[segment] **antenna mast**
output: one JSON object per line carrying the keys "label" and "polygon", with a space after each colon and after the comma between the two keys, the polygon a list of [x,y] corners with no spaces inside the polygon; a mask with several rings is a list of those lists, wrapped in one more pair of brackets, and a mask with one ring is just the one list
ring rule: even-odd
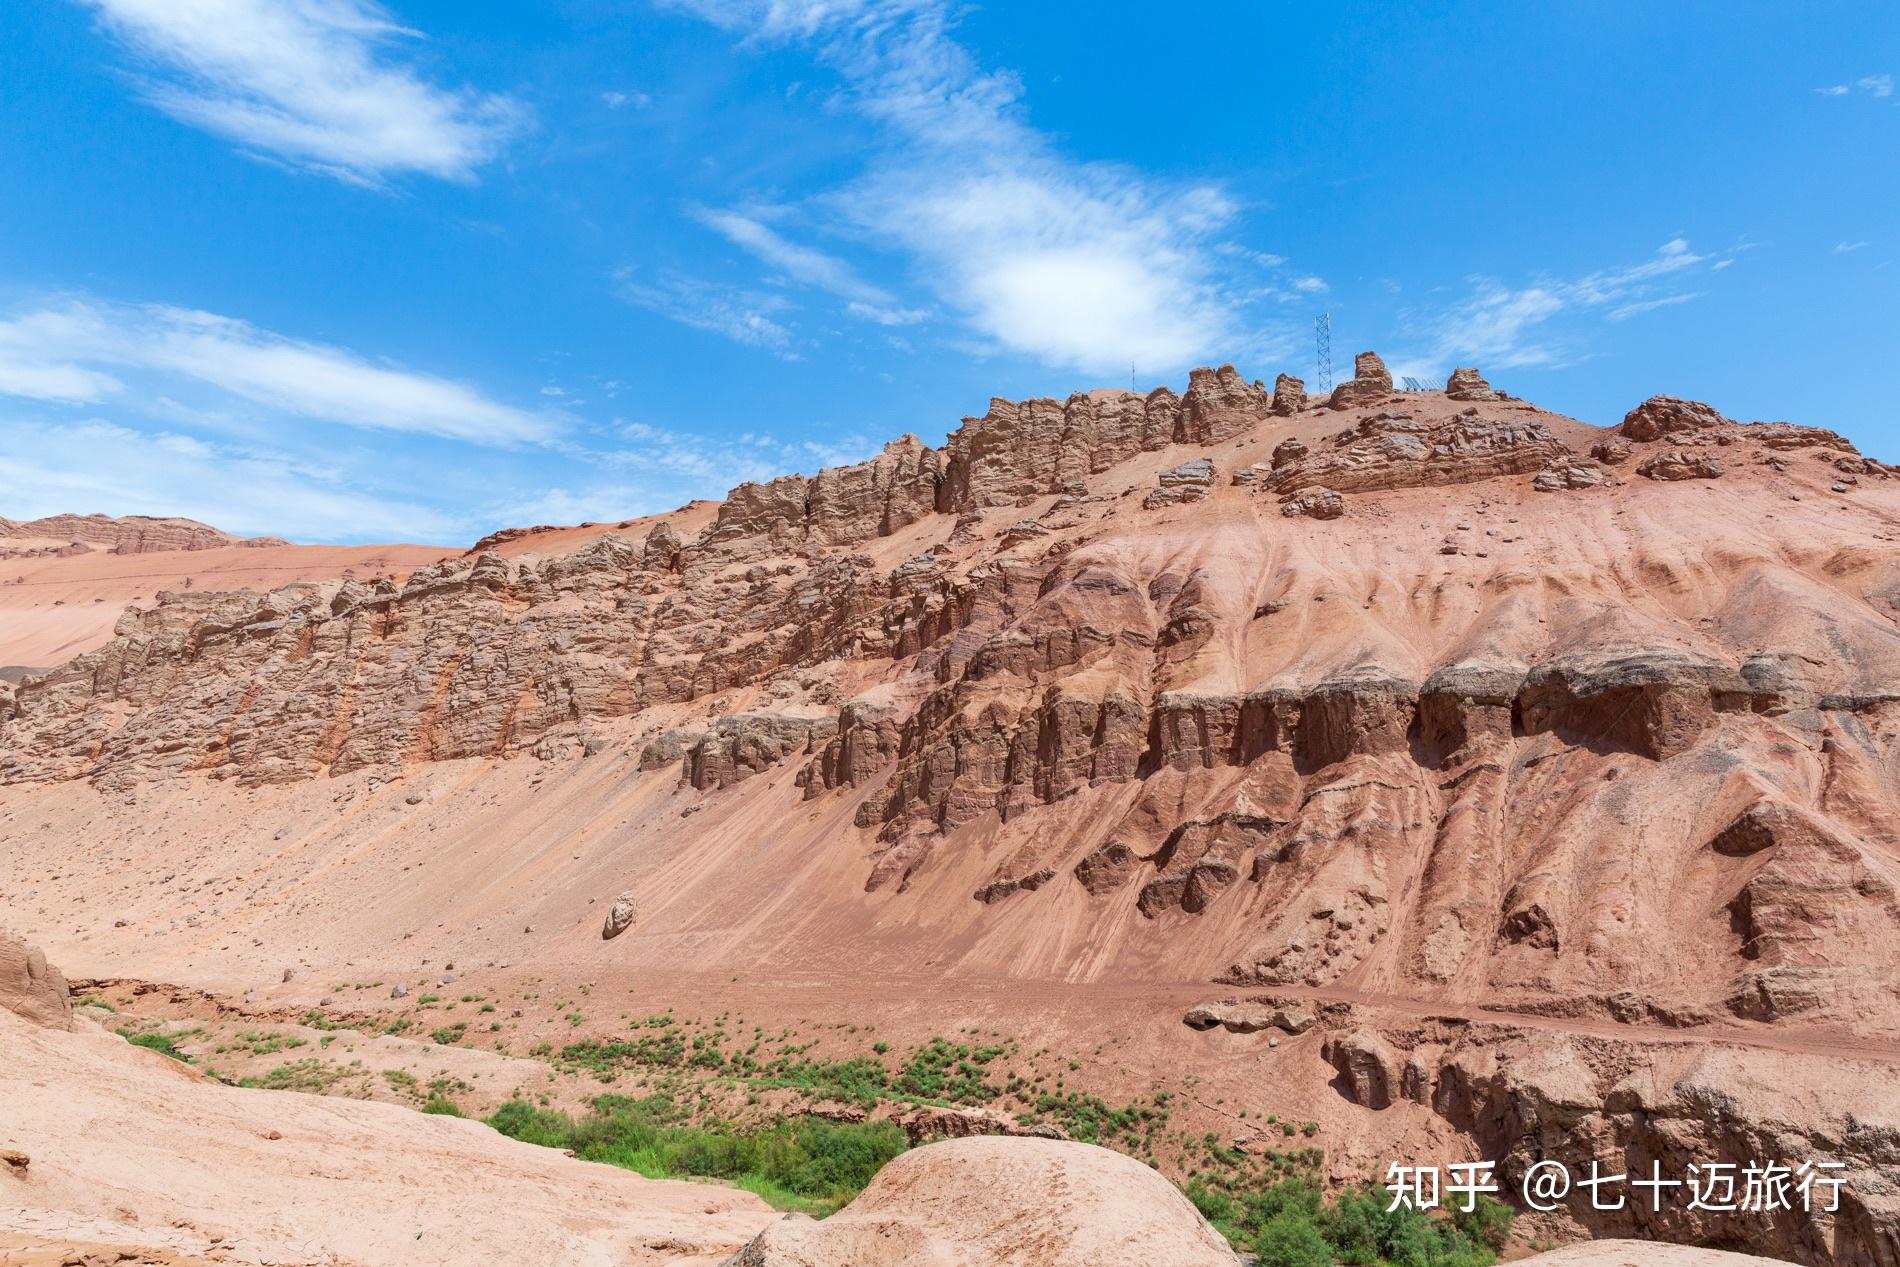
{"label": "antenna mast", "polygon": [[1316,344],[1316,377],[1319,391],[1329,392],[1333,385],[1332,364],[1330,346],[1330,312],[1319,315],[1315,322]]}

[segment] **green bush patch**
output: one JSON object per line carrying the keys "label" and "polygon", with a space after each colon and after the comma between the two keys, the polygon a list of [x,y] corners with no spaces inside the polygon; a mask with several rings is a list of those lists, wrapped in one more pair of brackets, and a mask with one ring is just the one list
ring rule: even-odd
{"label": "green bush patch", "polygon": [[722,1180],[756,1193],[775,1207],[819,1214],[831,1213],[858,1194],[883,1164],[907,1148],[905,1134],[893,1123],[835,1123],[813,1118],[789,1119],[751,1130],[720,1124],[693,1126],[672,1124],[679,1112],[662,1096],[636,1101],[624,1096],[597,1096],[588,1115],[578,1118],[517,1099],[504,1104],[486,1120],[489,1126],[517,1140],[570,1150],[582,1159],[616,1165],[655,1178],[688,1176]]}

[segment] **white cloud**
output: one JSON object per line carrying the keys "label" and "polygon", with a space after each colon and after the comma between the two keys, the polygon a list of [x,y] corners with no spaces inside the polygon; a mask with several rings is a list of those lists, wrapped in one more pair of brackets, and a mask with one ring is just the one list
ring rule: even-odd
{"label": "white cloud", "polygon": [[686,478],[692,496],[722,497],[738,482],[767,480],[794,470],[814,473],[820,468],[862,461],[876,452],[876,445],[861,435],[836,433],[830,441],[787,441],[769,434],[749,433],[722,439],[636,421],[620,421],[614,431],[623,444],[596,454],[597,461],[616,470]]}
{"label": "white cloud", "polygon": [[848,312],[887,325],[907,324],[922,319],[923,313],[897,307],[891,294],[862,280],[847,262],[835,256],[788,241],[758,218],[729,211],[698,209],[694,213],[698,220],[796,281],[831,292],[849,301]]}
{"label": "white cloud", "polygon": [[189,516],[235,533],[283,535],[297,540],[379,539],[448,542],[467,539],[469,527],[456,518],[381,491],[369,492],[337,470],[315,466],[280,454],[209,444],[192,437],[166,432],[148,433],[97,420],[66,422],[13,418],[0,428],[0,486],[6,487],[7,514],[21,519],[68,512]]}
{"label": "white cloud", "polygon": [[1894,77],[1890,72],[1861,76],[1852,85],[1842,83],[1820,87],[1812,90],[1818,94],[1831,97],[1846,96],[1857,90],[1878,99],[1892,97],[1895,88]]}
{"label": "white cloud", "polygon": [[1732,256],[1717,260],[1692,250],[1686,239],[1674,238],[1661,245],[1653,257],[1638,264],[1600,270],[1572,279],[1544,278],[1524,287],[1511,287],[1489,278],[1474,278],[1471,296],[1447,309],[1414,321],[1414,328],[1424,337],[1425,347],[1417,354],[1400,359],[1392,371],[1423,378],[1443,377],[1450,365],[1477,363],[1486,368],[1550,367],[1566,363],[1576,356],[1574,333],[1549,331],[1552,323],[1562,316],[1598,311],[1607,320],[1618,321],[1699,298],[1703,292],[1671,289],[1672,280],[1706,266],[1712,272],[1732,263]]}
{"label": "white cloud", "polygon": [[1632,301],[1613,308],[1607,313],[1607,318],[1612,321],[1621,321],[1633,316],[1693,300],[1702,297],[1705,292],[1696,291],[1669,295],[1652,299]]}
{"label": "white cloud", "polygon": [[1237,208],[1219,186],[1162,184],[1124,167],[1070,160],[1026,121],[1021,86],[1012,75],[984,71],[952,36],[949,0],[674,0],[682,7],[751,39],[808,41],[845,81],[841,101],[882,127],[885,142],[861,177],[811,206],[876,245],[898,250],[938,298],[992,344],[1066,368],[1119,373],[1132,361],[1159,373],[1226,351],[1237,342],[1234,302],[1219,286],[1213,236],[1230,222]]}
{"label": "white cloud", "polygon": [[644,109],[651,104],[651,96],[644,92],[626,92],[612,90],[601,93],[602,102],[610,109],[617,110],[629,105],[637,109]]}
{"label": "white cloud", "polygon": [[0,320],[0,393],[39,400],[90,403],[129,397],[121,374],[150,374],[162,381],[202,385],[288,415],[362,428],[418,433],[481,444],[506,445],[549,439],[558,428],[554,419],[495,402],[473,387],[445,378],[377,365],[343,349],[290,339],[228,317],[169,306],[112,304],[86,299],[61,299]]}
{"label": "white cloud", "polygon": [[767,350],[787,360],[796,360],[791,331],[775,317],[791,307],[785,296],[713,282],[672,271],[663,272],[655,282],[641,281],[631,269],[616,273],[616,290],[622,298],[686,325]]}
{"label": "white cloud", "polygon": [[37,363],[9,358],[3,341],[6,336],[6,328],[0,325],[0,394],[49,401],[77,403],[95,401],[121,389],[124,385],[110,375],[65,363]]}
{"label": "white cloud", "polygon": [[493,158],[525,122],[525,108],[507,97],[437,87],[387,52],[387,45],[419,35],[400,27],[371,0],[79,0],[98,12],[104,25],[159,71],[142,82],[148,100],[177,119],[253,150],[349,180],[371,184],[388,175],[411,172],[459,181],[472,179],[475,170]]}
{"label": "white cloud", "polygon": [[1869,245],[1867,241],[1856,241],[1852,242],[1842,241],[1833,248],[1833,254],[1845,254],[1860,250]]}

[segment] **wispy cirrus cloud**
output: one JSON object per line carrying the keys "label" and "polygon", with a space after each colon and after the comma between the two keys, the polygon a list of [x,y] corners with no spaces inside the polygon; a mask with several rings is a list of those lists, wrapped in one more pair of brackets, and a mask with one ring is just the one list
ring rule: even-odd
{"label": "wispy cirrus cloud", "polygon": [[[1052,366],[1117,374],[1133,361],[1160,372],[1233,349],[1244,340],[1240,298],[1223,287],[1218,238],[1238,214],[1236,201],[1215,182],[1171,183],[1121,165],[1072,159],[1028,122],[1020,81],[1007,72],[985,70],[954,36],[957,11],[951,0],[673,0],[674,4],[750,41],[802,46],[839,75],[844,87],[837,101],[876,126],[880,140],[862,172],[843,187],[802,201],[796,212],[899,260],[910,277],[991,348],[1032,356]],[[782,247],[798,249],[776,233],[777,243],[755,241],[747,247],[800,281],[838,292],[836,270],[807,258],[802,276]],[[874,318],[887,307],[860,299],[858,315]]]}
{"label": "wispy cirrus cloud", "polygon": [[71,404],[96,404],[129,399],[128,378],[140,377],[140,400],[183,388],[206,389],[296,418],[374,430],[415,433],[485,445],[515,445],[551,439],[559,429],[558,418],[497,402],[473,386],[443,377],[379,364],[341,348],[289,338],[225,316],[160,304],[123,304],[71,296],[52,298],[0,317],[0,395]]}
{"label": "wispy cirrus cloud", "polygon": [[1674,238],[1662,244],[1651,258],[1635,264],[1597,270],[1575,278],[1543,278],[1517,288],[1488,277],[1473,278],[1469,296],[1441,310],[1406,314],[1407,330],[1424,345],[1412,354],[1398,358],[1393,371],[1424,378],[1441,376],[1452,363],[1478,363],[1488,368],[1556,367],[1576,359],[1583,342],[1574,329],[1552,328],[1561,318],[1592,314],[1616,322],[1695,300],[1706,292],[1681,288],[1683,279],[1699,271],[1715,272],[1733,263],[1733,255],[1695,252],[1685,238]]}
{"label": "wispy cirrus cloud", "polygon": [[422,38],[369,0],[77,0],[97,13],[102,25],[148,64],[140,88],[151,103],[182,122],[233,141],[249,151],[367,185],[404,172],[467,182],[524,126],[528,111],[509,97],[435,85],[396,54],[393,45]]}
{"label": "wispy cirrus cloud", "polygon": [[769,351],[785,360],[799,360],[791,331],[780,318],[793,307],[783,294],[706,280],[672,269],[663,270],[650,280],[631,268],[615,273],[615,292],[624,300],[688,326]]}
{"label": "wispy cirrus cloud", "polygon": [[693,212],[699,221],[793,280],[828,291],[848,301],[847,311],[884,325],[910,324],[923,318],[923,311],[900,308],[890,293],[863,280],[848,262],[837,256],[788,241],[760,218],[730,211],[699,208]]}
{"label": "wispy cirrus cloud", "polygon": [[1626,302],[1609,309],[1606,315],[1608,320],[1621,321],[1637,315],[1692,301],[1703,296],[1707,292],[1691,291],[1654,298]]}

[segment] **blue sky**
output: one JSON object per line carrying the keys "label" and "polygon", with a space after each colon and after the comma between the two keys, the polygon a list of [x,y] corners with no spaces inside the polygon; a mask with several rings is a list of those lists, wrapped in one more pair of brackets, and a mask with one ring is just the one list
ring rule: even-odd
{"label": "blue sky", "polygon": [[309,541],[465,541],[501,525],[632,517],[755,478],[859,458],[906,430],[934,443],[993,394],[1021,397],[1107,384],[1182,384],[1189,366],[1232,361],[1253,377],[1312,373],[1312,318],[1331,311],[1336,367],[1371,346],[1399,372],[1435,377],[1472,362],[1509,391],[1603,424],[1655,391],[1701,397],[1734,415],[1836,426],[1880,458],[1900,459],[1892,373],[1900,358],[1900,8],[1887,4],[1294,5],[960,5],[941,0],[387,0],[50,0],[10,6],[0,24],[0,514],[173,513]]}

